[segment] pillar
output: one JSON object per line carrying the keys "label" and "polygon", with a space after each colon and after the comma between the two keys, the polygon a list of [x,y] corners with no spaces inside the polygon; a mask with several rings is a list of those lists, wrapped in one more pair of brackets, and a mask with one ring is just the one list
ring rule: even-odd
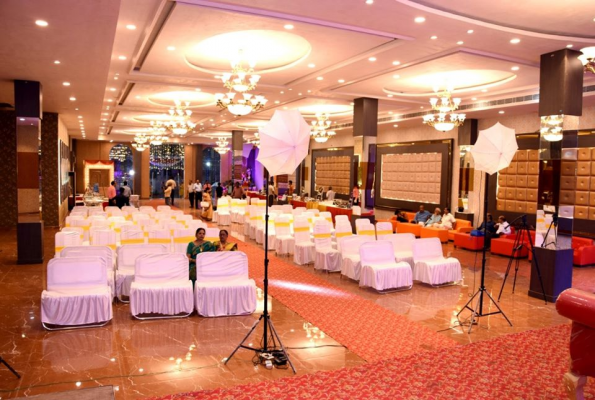
{"label": "pillar", "polygon": [[232,137],[233,167],[232,178],[234,182],[241,182],[243,166],[243,147],[244,143],[243,138],[243,131],[233,130],[232,133]]}
{"label": "pillar", "polygon": [[18,218],[17,207],[17,150],[16,136],[17,126],[16,124],[17,120],[15,111],[0,111],[0,144],[2,151],[2,163],[0,163],[0,173],[3,179],[6,189],[4,193],[0,198],[0,227],[5,228],[12,228],[16,227]]}
{"label": "pillar", "polygon": [[378,100],[370,98],[356,98],[354,102],[353,134],[355,139],[354,154],[359,157],[359,163],[356,183],[360,184],[360,196],[362,200],[362,208],[374,208],[374,203],[372,193],[374,182],[376,155],[376,145],[378,121]]}

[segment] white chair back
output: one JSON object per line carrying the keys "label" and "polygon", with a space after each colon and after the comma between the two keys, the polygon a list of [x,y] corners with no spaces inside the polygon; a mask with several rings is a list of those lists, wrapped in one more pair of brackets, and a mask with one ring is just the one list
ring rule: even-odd
{"label": "white chair back", "polygon": [[169,249],[171,245],[171,233],[169,229],[158,227],[150,227],[148,233],[148,244],[158,244],[165,245]]}
{"label": "white chair back", "polygon": [[114,253],[109,247],[105,246],[73,246],[64,248],[60,253],[60,258],[72,258],[93,257],[97,257],[105,259],[107,264],[106,264],[108,269],[114,269]]}
{"label": "white chair back", "polygon": [[206,282],[244,279],[248,279],[248,259],[245,253],[238,251],[233,252],[207,252],[199,254],[196,258],[196,268],[197,282]]}
{"label": "white chair back", "polygon": [[139,212],[150,215],[152,215],[156,212],[154,208],[151,206],[142,206],[139,208]]}
{"label": "white chair back", "polygon": [[169,248],[161,244],[132,244],[130,245],[124,245],[119,247],[117,251],[117,263],[118,269],[128,268],[129,269],[134,269],[136,258],[145,254],[164,254],[168,253]]}
{"label": "white chair back", "polygon": [[276,236],[280,237],[281,236],[290,236],[291,234],[291,224],[289,215],[280,215],[275,218],[274,223],[274,228]]}
{"label": "white chair back", "polygon": [[416,263],[420,261],[429,260],[444,259],[442,246],[439,238],[435,238],[430,238],[418,239],[414,241],[413,246],[413,258]]}
{"label": "white chair back", "polygon": [[90,244],[94,246],[107,246],[115,251],[116,249],[117,239],[116,232],[112,230],[105,228],[97,228],[92,227],[91,230]]}
{"label": "white chair back", "polygon": [[317,221],[314,225],[314,243],[317,249],[320,248],[325,248],[332,247],[331,229],[331,225],[325,219]]}
{"label": "white chair back", "polygon": [[294,233],[295,243],[302,243],[310,241],[310,226],[308,221],[308,217],[303,215],[295,217],[294,222]]}
{"label": "white chair back", "polygon": [[171,207],[167,205],[160,205],[157,207],[157,211],[170,211],[171,209]]}
{"label": "white chair back", "polygon": [[220,214],[230,214],[230,197],[226,196],[222,197],[217,200],[217,213]]}
{"label": "white chair back", "polygon": [[378,222],[376,225],[376,236],[378,240],[387,240],[393,235],[392,224],[389,222]]}
{"label": "white chair back", "polygon": [[218,228],[206,228],[205,233],[205,239],[203,240],[211,242],[219,241],[219,237],[220,229]]}
{"label": "white chair back", "polygon": [[374,227],[368,219],[357,219],[356,222],[356,231],[358,235],[374,236],[375,238],[375,229]]}
{"label": "white chair back", "polygon": [[148,284],[167,283],[183,283],[189,281],[188,260],[184,254],[177,253],[175,254],[144,254],[136,258],[135,265],[135,274],[134,278],[135,282]]}
{"label": "white chair back", "polygon": [[104,210],[100,207],[93,207],[95,208],[91,208],[88,213],[88,216],[96,216],[94,215],[108,217],[107,213],[103,211]]}
{"label": "white chair back", "polygon": [[84,232],[83,228],[79,227],[65,227],[60,231],[63,232],[76,232],[80,235],[81,239],[82,241],[84,237]]}
{"label": "white chair back", "polygon": [[188,228],[184,228],[180,229],[175,229],[173,232],[173,252],[178,253],[186,254],[188,244],[196,239],[195,234],[195,230]]}
{"label": "white chair back", "polygon": [[107,266],[105,261],[98,257],[80,257],[78,258],[54,258],[50,260],[47,266],[47,289],[50,291],[58,291],[72,289],[88,289],[98,287],[105,287],[108,283]]}
{"label": "white chair back", "polygon": [[348,216],[346,215],[336,215],[335,218],[335,224],[343,223],[344,222],[350,224],[350,221]]}
{"label": "white chair back", "polygon": [[98,227],[109,228],[109,221],[108,223],[107,219],[101,218],[91,217],[95,219],[90,219],[92,229],[93,228]]}
{"label": "white chair back", "polygon": [[347,223],[338,223],[335,228],[335,237],[337,242],[337,246],[340,251],[344,239],[351,237],[353,234],[351,225]]}
{"label": "white chair back", "polygon": [[319,215],[322,219],[323,218],[328,221],[331,225],[332,227],[333,223],[332,215],[330,212],[326,211],[322,212],[321,211]]}
{"label": "white chair back", "polygon": [[83,241],[79,232],[73,231],[63,232],[65,231],[61,231],[56,233],[55,238],[55,256],[59,257],[60,252],[65,248],[71,246],[81,246]]}
{"label": "white chair back", "polygon": [[396,253],[412,253],[413,249],[413,245],[416,240],[415,235],[411,233],[404,233],[402,234],[397,234],[391,235],[388,239],[393,243],[393,247]]}
{"label": "white chair back", "polygon": [[362,266],[367,265],[388,264],[395,263],[395,256],[393,247],[391,241],[375,241],[362,244],[360,248],[360,258]]}
{"label": "white chair back", "polygon": [[192,230],[192,235],[194,236],[197,229],[202,227],[203,228],[206,230],[207,226],[203,221],[199,220],[193,220],[188,222],[187,227]]}
{"label": "white chair back", "polygon": [[86,214],[85,212],[85,216],[81,215],[73,215],[71,212],[71,215],[67,216],[65,219],[65,226],[68,227],[73,226],[72,221],[75,220],[83,220],[86,218]]}
{"label": "white chair back", "polygon": [[360,247],[366,243],[374,242],[376,240],[369,236],[353,236],[347,237],[341,242],[341,253],[342,257],[351,256],[359,256]]}
{"label": "white chair back", "polygon": [[144,231],[140,227],[132,225],[133,226],[128,226],[122,227],[122,230],[120,234],[120,245],[139,244],[145,244],[145,238]]}
{"label": "white chair back", "polygon": [[295,219],[296,216],[302,215],[307,209],[304,207],[298,207],[292,210],[292,213]]}

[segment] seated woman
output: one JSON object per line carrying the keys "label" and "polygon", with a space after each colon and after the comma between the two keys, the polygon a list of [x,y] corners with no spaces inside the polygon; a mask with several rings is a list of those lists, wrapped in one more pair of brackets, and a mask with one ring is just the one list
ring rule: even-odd
{"label": "seated woman", "polygon": [[211,194],[207,191],[203,191],[203,196],[201,204],[202,210],[201,214],[201,218],[207,221],[211,221],[213,217],[213,207],[211,198]]}
{"label": "seated woman", "polygon": [[426,227],[430,227],[434,225],[438,225],[441,221],[442,217],[440,208],[436,208],[434,212],[429,219],[425,222],[424,226]]}
{"label": "seated woman", "polygon": [[228,236],[228,231],[224,229],[222,229],[219,234],[219,238],[220,240],[215,242],[214,245],[216,247],[216,251],[236,251],[238,250],[237,245],[237,243],[227,242]]}
{"label": "seated woman", "polygon": [[205,252],[212,252],[217,250],[213,243],[204,240],[206,232],[204,228],[198,228],[195,234],[196,240],[188,244],[186,253],[189,261],[189,277],[192,281],[194,286],[196,279],[196,258],[198,254]]}
{"label": "seated woman", "polygon": [[402,222],[406,223],[409,222],[402,211],[398,209],[395,212],[396,219],[398,222]]}
{"label": "seated woman", "polygon": [[440,223],[435,225],[436,228],[444,229],[448,230],[452,230],[456,221],[453,215],[452,215],[447,207],[445,207],[444,210],[441,221]]}

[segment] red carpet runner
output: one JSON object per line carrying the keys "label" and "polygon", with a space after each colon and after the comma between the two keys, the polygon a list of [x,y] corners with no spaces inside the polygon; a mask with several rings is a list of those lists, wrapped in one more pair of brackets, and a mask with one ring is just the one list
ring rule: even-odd
{"label": "red carpet runner", "polygon": [[[161,400],[222,399],[341,399],[540,399],[566,399],[561,379],[568,367],[568,346],[570,335],[569,325],[562,325],[549,328],[508,335],[494,339],[434,352],[424,352],[399,359],[382,361],[353,368],[317,373],[241,386],[166,396]],[[595,380],[590,379],[585,390],[585,399],[595,399]]]}
{"label": "red carpet runner", "polygon": [[[341,289],[320,278],[276,257],[270,252],[269,275],[269,287],[270,295],[301,316],[321,329],[328,335],[367,361],[375,361],[399,357],[456,346],[456,342],[442,335],[359,296]],[[250,261],[250,275],[261,288],[264,271],[264,251],[253,245],[238,241],[239,249],[247,254]]]}

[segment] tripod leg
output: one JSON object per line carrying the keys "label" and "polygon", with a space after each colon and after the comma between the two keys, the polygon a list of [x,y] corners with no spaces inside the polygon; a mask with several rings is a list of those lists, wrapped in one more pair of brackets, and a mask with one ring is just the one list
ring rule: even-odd
{"label": "tripod leg", "polygon": [[500,300],[503,290],[505,286],[506,282],[508,276],[514,259],[512,258],[510,258],[507,267],[503,280],[499,294],[498,299],[499,300]]}
{"label": "tripod leg", "polygon": [[498,310],[504,317],[511,327],[513,326],[511,322],[503,311],[498,304],[492,297],[489,293],[490,292],[486,291],[486,294],[496,307]]}
{"label": "tripod leg", "polygon": [[471,333],[473,325],[475,321],[475,320],[478,316],[477,310],[480,306],[483,300],[483,288],[482,289],[481,287],[477,293],[479,294],[478,299],[476,306],[473,311],[470,322],[468,333],[469,334]]}
{"label": "tripod leg", "polygon": [[242,346],[244,343],[253,332],[264,316],[264,314],[260,316],[260,317],[254,324],[253,326],[243,339],[234,350],[229,357],[225,360],[224,364],[225,366],[228,362],[234,355]]}
{"label": "tripod leg", "polygon": [[18,379],[21,379],[21,377],[17,372],[17,371],[12,368],[0,355],[0,363],[5,365]]}
{"label": "tripod leg", "polygon": [[515,272],[513,282],[513,287],[512,292],[514,295],[515,291],[516,283],[518,272],[520,265],[520,258],[517,258],[515,262]]}
{"label": "tripod leg", "polygon": [[468,309],[472,310],[468,305],[472,303],[473,299],[477,296],[480,291],[479,289],[461,309],[457,314],[456,316],[458,317],[466,308],[470,308]]}
{"label": "tripod leg", "polygon": [[269,318],[268,322],[271,329],[271,331],[276,338],[282,351],[285,355],[295,375],[296,371],[296,370],[281,340],[271,320]]}

